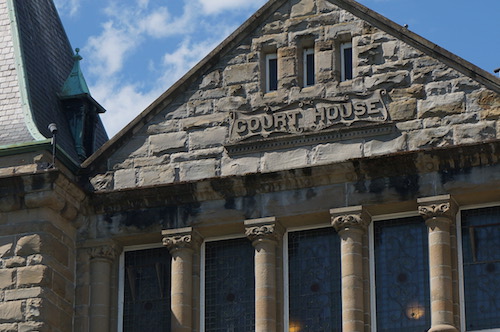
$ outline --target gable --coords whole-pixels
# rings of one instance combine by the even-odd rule
[[[271,1],[243,26],[148,109],[105,150],[89,162],[100,172],[92,179],[96,190],[122,189],[212,178],[269,172],[322,165],[422,149],[468,144],[497,139],[496,123],[500,109],[497,80],[479,69],[452,55],[430,43],[352,1],[296,0],[292,1]],[[314,60],[314,83],[306,87],[306,50],[312,52]],[[352,78],[346,78],[342,51],[346,45],[352,46]],[[276,61],[276,88],[269,89],[269,61]]]

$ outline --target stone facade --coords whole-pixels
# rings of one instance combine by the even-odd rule
[[[331,229],[339,241],[340,268],[335,270],[341,289],[340,308],[325,308],[338,318],[344,332],[376,331],[378,313],[375,282],[374,225],[383,221],[418,215],[426,233],[430,293],[427,331],[469,331],[461,288],[464,284],[459,217],[462,210],[498,204],[500,177],[499,149],[500,80],[351,0],[272,0],[163,95],[122,133],[78,167],[60,157],[55,168],[48,167],[52,157],[44,144],[5,150],[0,162],[0,331],[120,331],[129,323],[125,318],[126,297],[137,297],[139,268],[127,264],[128,254],[154,248],[168,253],[170,258],[150,264],[151,278],[163,302],[170,301],[170,331],[207,331],[206,325],[207,245],[235,239],[249,246],[251,255],[234,260],[233,265],[248,258],[254,275],[239,275],[233,280],[248,279],[254,284],[253,330],[263,332],[308,330],[289,316],[290,233],[313,229]],[[348,42],[352,47],[353,79],[342,80],[340,48]],[[277,54],[277,91],[266,91],[266,57]],[[304,87],[304,49],[314,49],[314,85]],[[145,316],[154,307],[152,300],[140,306]],[[225,294],[225,302],[235,303],[236,291]],[[408,319],[419,319],[423,313],[417,306]],[[312,293],[321,286],[311,285]]]

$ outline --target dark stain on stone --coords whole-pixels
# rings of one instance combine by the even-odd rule
[[[235,199],[233,198],[227,198],[225,201],[224,208],[228,210],[234,210],[236,207]]]
[[[370,181],[369,190],[370,193],[379,194],[383,192],[386,187],[386,183],[384,178],[376,178],[378,179],[373,179]]]
[[[317,196],[317,195],[314,189],[313,188],[309,188],[306,193],[306,199],[309,200]]]
[[[359,161],[355,161],[353,162],[354,172],[355,172],[357,181],[354,183],[354,187],[357,192],[359,193],[363,193],[367,192],[367,190],[365,180],[365,175],[362,171],[361,169],[361,165]]]
[[[412,199],[417,197],[419,192],[419,182],[420,178],[418,174],[409,174],[407,175],[391,177],[389,180],[389,186],[395,189],[396,191],[403,200],[407,200]]]
[[[256,199],[255,196],[246,196],[242,198],[242,209],[244,213],[245,218],[248,219],[252,219],[259,218],[260,216],[260,212],[258,208],[258,204]]]

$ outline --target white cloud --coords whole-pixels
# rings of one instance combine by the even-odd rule
[[[204,10],[206,14],[216,14],[221,12],[225,10],[229,10],[243,8],[247,9],[248,8],[256,8],[264,4],[267,0],[256,0],[252,1],[244,0],[233,0],[229,1],[225,0],[199,0],[202,5]]]
[[[59,13],[63,15],[67,15],[72,16],[76,15],[80,7],[80,0],[55,0],[54,2],[57,9]]]

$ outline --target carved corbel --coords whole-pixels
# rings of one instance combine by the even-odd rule
[[[115,244],[106,244],[93,247],[87,249],[90,259],[99,259],[97,258],[104,259],[113,260],[117,257],[118,253],[118,250]]]
[[[352,229],[366,230],[371,221],[371,216],[364,210],[362,206],[357,206],[353,207],[334,209],[330,210],[331,218],[331,223],[337,232]]]
[[[193,231],[192,227],[181,228],[183,229],[162,230],[163,239],[162,241],[164,246],[166,246],[172,254],[175,250],[194,250],[196,246],[200,243],[200,237],[197,233]]]
[[[244,222],[245,226],[245,233],[248,239],[251,240],[253,244],[260,241],[269,241],[278,242],[282,237],[284,232],[284,228],[278,222],[275,217],[266,218],[247,220]]]
[[[455,219],[455,216],[458,210],[458,206],[454,200],[452,199],[450,195],[442,195],[442,196],[423,198],[417,200],[419,214],[423,217],[426,222],[431,220],[435,220],[439,219],[443,220],[447,220],[452,223]]]

